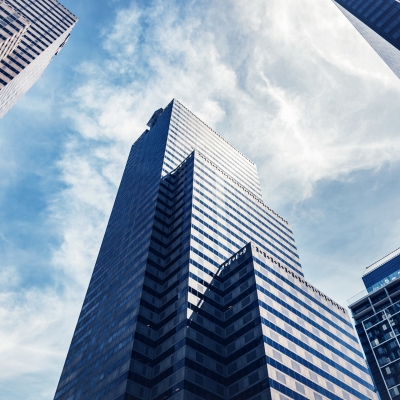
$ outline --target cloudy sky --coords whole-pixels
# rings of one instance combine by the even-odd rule
[[[308,280],[341,304],[363,289],[361,275],[367,266],[400,246],[400,134],[400,82],[329,0],[201,0],[137,0],[62,0],[80,19],[69,42],[36,85],[0,122],[0,391],[2,399],[46,400],[53,397],[130,147],[145,128],[145,124],[154,110],[164,106],[175,97],[258,164],[265,202],[292,223],[304,270]]]

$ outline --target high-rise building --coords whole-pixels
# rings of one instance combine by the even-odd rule
[[[0,0],[0,118],[4,116],[41,76],[53,58],[61,49],[67,41],[71,31],[77,21],[76,17],[56,0]]]
[[[156,111],[148,123],[150,130],[146,130],[132,147],[55,396],[57,400],[76,399],[161,400],[240,399],[357,400],[376,399],[373,385],[347,311],[305,280],[289,223],[263,203],[256,165],[177,101],[173,100],[166,108]]]
[[[356,329],[366,356],[368,364],[380,396],[382,400],[400,400],[400,394],[400,265],[400,248],[367,268],[363,277],[366,290],[349,300],[350,306],[356,325]]]
[[[392,70],[400,78],[400,4],[398,0],[332,0],[364,38]]]

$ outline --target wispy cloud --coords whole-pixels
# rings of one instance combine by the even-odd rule
[[[72,94],[63,103],[66,136],[62,156],[55,162],[63,188],[53,194],[48,206],[48,224],[52,226],[59,244],[53,245],[50,263],[53,281],[44,288],[33,285],[23,292],[18,285],[18,270],[12,265],[5,266],[0,278],[3,282],[0,309],[2,324],[0,328],[0,382],[20,381],[22,376],[41,378],[47,376],[45,391],[30,397],[36,399],[49,398],[55,387],[105,228],[130,146],[145,128],[145,123],[155,109],[164,106],[174,97],[178,99],[258,164],[266,203],[295,203],[311,197],[316,184],[322,180],[347,179],[350,173],[364,169],[375,169],[400,160],[400,141],[397,129],[400,119],[396,106],[400,99],[400,83],[346,21],[330,1],[256,0],[249,2],[230,0],[219,2],[211,1],[171,2],[152,1],[146,6],[133,5],[117,12],[114,25],[104,27],[100,40],[101,50],[108,54],[100,63],[85,59],[78,68]],[[28,393],[15,392],[10,398],[29,398]]]
[[[106,129],[115,140],[122,135],[117,131],[122,121],[129,121],[128,135],[138,132],[146,119],[143,113],[168,102],[172,97],[176,97],[256,160],[262,173],[264,190],[271,201],[301,199],[311,195],[314,183],[322,179],[343,177],[354,169],[377,168],[383,163],[398,161],[400,142],[394,126],[400,120],[394,107],[400,95],[399,81],[359,36],[332,3],[256,1],[250,7],[242,2],[207,3],[208,7],[195,2],[185,10],[173,6],[165,7],[158,3],[144,10],[135,6],[118,13],[115,26],[104,37],[109,56],[102,66],[87,65],[89,82],[75,94],[86,108],[75,117],[81,126],[92,112],[100,126],[93,125],[77,127],[86,136],[90,127],[101,136]],[[379,103],[387,104],[383,116],[380,112]],[[251,137],[250,141],[241,142],[244,137]],[[137,115],[132,126],[133,113]]]

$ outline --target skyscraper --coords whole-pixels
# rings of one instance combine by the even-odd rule
[[[61,49],[68,39],[71,31],[77,21],[76,17],[56,0],[0,0],[0,118],[4,116],[41,76],[53,58]]]
[[[56,400],[73,399],[119,399],[242,400],[256,399],[343,400],[376,399],[371,379],[346,310],[305,280],[289,223],[263,203],[256,165],[211,129],[177,101],[173,100],[166,108],[157,110],[148,123],[150,130],[146,130],[132,147],[55,396]]]
[[[400,4],[398,0],[332,0],[364,38],[392,70],[400,78]]]
[[[400,248],[367,268],[363,277],[366,290],[358,294],[349,301],[356,325],[356,329],[366,356],[371,372],[382,400],[400,400],[400,394],[400,265]]]

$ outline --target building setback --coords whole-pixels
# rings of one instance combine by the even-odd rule
[[[400,265],[400,248],[369,267],[362,278],[367,289],[350,300],[350,307],[356,323],[356,329],[366,356],[368,364],[380,396],[382,400],[400,400],[400,394]]]
[[[332,0],[364,38],[385,62],[400,79],[400,4],[398,0]]]
[[[69,38],[70,33],[77,21],[76,17],[56,0],[0,0],[0,118],[4,116],[31,87],[41,76],[53,58],[61,49]]]
[[[181,399],[246,400],[253,399],[345,400],[376,399],[371,379],[346,310],[305,281],[290,224],[263,203],[256,165],[174,99],[166,108],[156,111],[148,123],[149,129],[142,134],[132,147],[55,396],[57,400],[97,399],[140,400]]]

